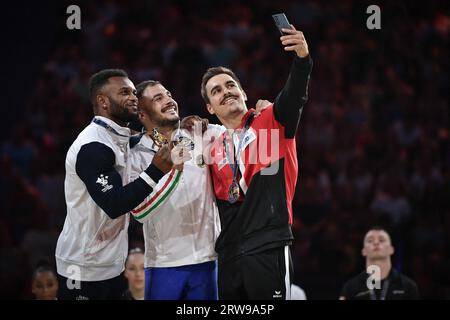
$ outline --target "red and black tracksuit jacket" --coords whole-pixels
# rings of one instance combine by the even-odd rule
[[[312,59],[308,56],[302,59],[295,57],[286,84],[275,100],[273,105],[269,107],[258,116],[254,118],[249,129],[244,136],[239,169],[237,178],[241,189],[239,201],[233,204],[228,203],[228,189],[232,182],[233,176],[232,171],[226,159],[223,142],[225,132],[214,144],[211,150],[211,156],[215,162],[210,166],[216,198],[219,210],[222,231],[216,243],[216,250],[219,255],[220,263],[243,255],[257,253],[265,250],[290,244],[294,238],[291,231],[292,217],[292,205],[296,184],[298,169],[295,135],[303,106],[307,100],[308,83],[312,65]],[[244,117],[241,124],[242,129],[248,117],[255,111],[251,109]],[[234,150],[229,148],[230,156]],[[230,141],[229,134],[226,139]]]

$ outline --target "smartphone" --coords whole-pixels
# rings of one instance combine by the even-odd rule
[[[285,33],[280,29],[284,28],[291,29],[291,26],[285,14],[283,13],[279,13],[281,14],[276,14],[272,15],[273,18],[275,23],[281,34],[281,35],[285,35]]]

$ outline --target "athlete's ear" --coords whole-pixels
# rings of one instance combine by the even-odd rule
[[[242,90],[243,98],[244,96],[244,101],[247,101],[247,96],[244,90]]]
[[[212,108],[211,104],[207,104],[206,107],[207,105],[207,109],[210,114],[215,114],[213,107]]]
[[[98,107],[102,110],[107,110],[109,105],[109,98],[104,95],[100,94],[96,96],[96,102]]]

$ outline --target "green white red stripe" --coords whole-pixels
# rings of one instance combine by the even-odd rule
[[[150,214],[163,203],[173,190],[178,183],[181,176],[181,172],[176,170],[172,170],[169,175],[166,181],[160,190],[158,190],[155,194],[148,196],[141,206],[136,209],[131,211],[131,212],[135,219],[140,220],[147,217]]]

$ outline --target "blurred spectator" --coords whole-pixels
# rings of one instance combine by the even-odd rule
[[[391,257],[394,251],[389,234],[383,228],[377,227],[372,227],[364,237],[362,254],[366,259],[366,270],[345,283],[341,293],[340,300],[414,300],[419,299],[419,294],[417,286],[415,282],[393,268],[391,262]]]
[[[47,264],[43,264],[35,269],[33,273],[31,290],[34,295],[36,300],[57,300],[58,284],[56,273],[54,269]]]
[[[128,288],[124,294],[124,300],[144,300],[144,288],[145,284],[144,277],[145,273],[144,268],[144,253],[140,248],[130,249],[127,259],[125,263],[125,270],[124,275],[128,282]]]

